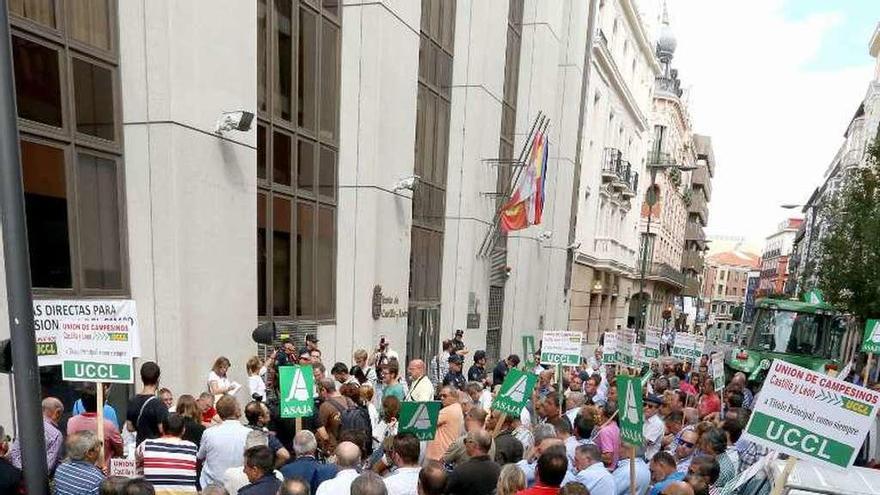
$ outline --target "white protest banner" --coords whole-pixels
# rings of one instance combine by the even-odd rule
[[[773,360],[761,391],[756,400],[754,410],[744,433],[749,440],[796,457],[840,469],[852,466],[876,415],[880,397],[879,393],[779,360]]]
[[[723,354],[719,353],[713,353],[711,359],[711,369],[714,387],[716,391],[724,390],[725,385],[725,376]]]
[[[680,359],[684,361],[691,362],[699,360],[703,352],[704,338],[687,332],[675,332],[674,341],[672,352],[672,357]]]
[[[639,353],[636,341],[636,335],[634,329],[624,328],[620,328],[618,331],[617,344],[617,352],[618,362],[624,366],[636,366],[638,363]]]
[[[655,328],[649,328],[645,330],[645,339],[642,356],[644,361],[649,363],[655,359],[659,359],[660,355],[660,345],[661,333]]]
[[[94,342],[108,341],[129,343],[129,354],[134,357],[139,357],[141,353],[136,305],[133,300],[116,299],[106,300],[34,300],[34,324],[39,366],[62,365],[62,358],[59,353],[61,345],[59,342],[68,331],[76,334],[79,339],[82,334],[91,334]]]
[[[580,332],[558,331],[544,331],[542,335],[541,352],[540,363],[545,364],[556,365],[556,364],[576,366],[580,364],[581,349],[583,334]]]
[[[134,478],[138,477],[137,462],[135,459],[120,458],[112,458],[110,461],[110,476],[119,476],[129,478]]]
[[[617,333],[609,331],[604,333],[603,357],[602,358],[603,363],[607,365],[612,365],[616,363],[618,359],[617,354]]]

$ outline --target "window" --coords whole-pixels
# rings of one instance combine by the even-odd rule
[[[120,110],[117,105],[119,76],[114,35],[116,27],[115,1],[93,0],[58,2],[51,0],[14,0],[9,2],[12,50],[19,121],[21,161],[25,199],[32,284],[36,295],[79,296],[124,296],[129,291],[125,240],[124,181],[122,170]]]
[[[413,224],[411,235],[410,280],[409,296],[411,302],[420,303],[439,304],[442,264],[442,251],[445,216],[445,203],[449,129],[450,99],[456,1],[422,0],[422,11],[417,102],[415,165],[415,174],[423,178],[419,187],[414,191],[412,203]]]
[[[259,0],[258,5],[258,72],[271,75],[271,89],[258,78],[258,224],[257,235],[258,275],[258,316],[266,318],[277,318],[304,321],[329,321],[335,319],[336,217],[340,58],[340,23],[337,1],[289,0]]]

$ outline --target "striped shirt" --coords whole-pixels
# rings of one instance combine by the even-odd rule
[[[138,458],[142,459],[144,479],[152,483],[157,494],[197,493],[196,480],[196,456],[198,449],[194,443],[175,437],[164,437],[162,438],[145,440],[138,447]]]
[[[81,461],[69,461],[59,465],[55,474],[55,495],[98,495],[101,482],[104,480],[104,474],[93,464]]]

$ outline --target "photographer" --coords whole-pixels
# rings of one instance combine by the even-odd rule
[[[388,364],[391,359],[400,360],[397,352],[390,349],[390,342],[385,335],[382,335],[376,350],[369,360],[369,366],[375,367],[377,369]]]

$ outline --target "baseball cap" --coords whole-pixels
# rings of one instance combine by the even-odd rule
[[[318,343],[320,341],[319,340],[315,334],[307,334],[305,338],[305,341],[308,342]]]
[[[646,399],[646,403],[652,403],[656,405],[662,405],[663,401],[661,397],[655,394],[648,394],[647,398]]]
[[[460,355],[456,354],[452,354],[448,359],[448,363],[453,363],[462,364],[463,360],[463,359]]]

